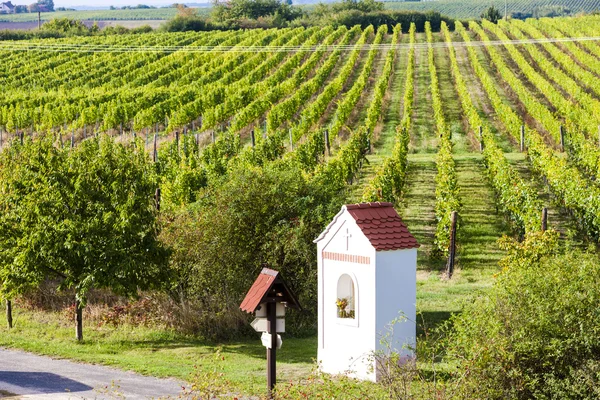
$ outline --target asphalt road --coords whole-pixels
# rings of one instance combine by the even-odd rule
[[[0,398],[23,399],[128,399],[136,400],[141,399],[171,398],[176,399],[181,393],[185,383],[172,379],[158,379],[103,366],[85,364],[64,360],[54,359],[20,351],[0,348]]]

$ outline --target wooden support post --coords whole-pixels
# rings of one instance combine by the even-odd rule
[[[255,146],[255,130],[254,127],[251,131],[251,143],[253,149]]]
[[[124,124],[120,123],[120,135],[122,138],[123,134],[123,125]]]
[[[197,132],[195,135],[195,144],[197,148],[199,145],[199,135]]]
[[[20,132],[20,142],[22,146],[24,143],[24,132],[22,132],[24,131]]]
[[[214,129],[211,133],[211,137],[212,143],[215,143],[216,140],[215,135],[215,131]]]
[[[155,133],[154,137],[153,150],[153,161],[155,164],[158,160],[157,147],[158,133]]]
[[[82,311],[83,309],[79,300],[76,300],[76,304],[75,302],[76,308],[76,338],[78,341],[82,341],[83,339],[82,324]]]
[[[521,125],[520,132],[520,151],[523,152],[525,151],[525,126],[523,125]]]
[[[159,211],[160,211],[161,207],[161,189],[159,188],[157,188],[155,194],[155,200],[156,210]]]
[[[84,123],[83,128],[83,139],[87,138],[86,137],[86,126]]]
[[[177,131],[175,131],[175,135],[176,147],[177,153],[179,156],[180,152],[180,148],[179,137],[179,132]]]
[[[0,127],[0,147],[2,147],[3,143],[3,131]]]
[[[289,129],[289,137],[290,147],[290,151],[293,151],[294,146],[293,145],[293,136],[292,131],[293,130]]]
[[[565,134],[563,125],[561,125],[560,128],[560,140],[561,152],[564,152],[565,150]]]
[[[329,138],[329,134],[328,129],[325,129],[324,132],[324,138],[325,148],[327,152],[327,156],[331,156],[330,143]]]
[[[38,11],[38,30],[41,30],[41,11]]]
[[[71,148],[73,148],[75,143],[75,132],[73,128],[71,138]]]
[[[13,327],[12,305],[12,304],[11,300],[6,300],[6,311],[7,325],[9,329],[12,329]]]
[[[483,129],[480,125],[478,129],[479,133],[480,151],[483,152],[484,150],[483,133]]]
[[[447,263],[447,275],[448,279],[451,279],[454,269],[455,260],[456,244],[456,239],[457,217],[457,212],[453,211],[451,214],[450,240],[449,249],[449,255]]]
[[[270,348],[267,348],[267,385],[269,398],[272,398],[274,389],[276,382],[276,359],[277,343],[276,320],[276,302],[267,302],[267,331],[271,336],[271,344]]]
[[[548,210],[545,206],[542,210],[542,232],[545,232],[547,229],[548,214]]]

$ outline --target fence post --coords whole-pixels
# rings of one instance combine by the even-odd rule
[[[290,147],[290,151],[293,151],[293,138],[292,129],[289,129],[289,135]]]
[[[153,151],[153,162],[156,163],[158,158],[157,151],[157,147],[158,133],[155,132],[154,138]]]
[[[447,275],[448,279],[451,279],[454,269],[455,260],[456,244],[456,239],[457,217],[457,212],[452,210],[451,217],[450,238],[449,251],[449,255],[447,263]]]
[[[520,132],[520,151],[523,152],[525,151],[525,126],[523,125],[521,125]]]
[[[251,131],[251,143],[253,149],[255,146],[255,130],[254,127]]]
[[[180,152],[179,135],[179,131],[175,131],[175,137],[177,153],[179,156]]]
[[[478,130],[479,132],[480,150],[482,153],[484,150],[483,135],[483,131],[482,126],[479,126]]]
[[[6,315],[8,328],[11,329],[13,328],[12,306],[12,304],[11,300],[6,300]]]
[[[542,210],[542,232],[545,232],[547,229],[548,214],[548,210],[545,206]]]
[[[561,152],[564,152],[565,150],[565,134],[563,125],[560,125],[560,140]]]
[[[159,211],[160,211],[161,207],[161,189],[159,188],[157,188],[155,194],[156,210]]]
[[[327,152],[327,156],[331,156],[330,143],[329,138],[329,134],[328,129],[325,129],[324,132],[324,137],[325,147]]]

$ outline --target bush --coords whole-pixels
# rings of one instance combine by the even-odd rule
[[[573,399],[597,399],[600,393],[600,293],[599,260],[597,254],[574,251],[561,255],[556,254],[557,234],[552,231],[528,236],[524,243],[519,244],[504,240],[503,245],[509,255],[502,263],[504,268],[493,288],[479,296],[454,319],[455,327],[450,337],[449,353],[460,361],[457,375],[465,398],[510,399],[550,398]]]
[[[261,168],[243,164],[235,167],[224,177],[211,176],[209,184],[199,191],[197,203],[179,211],[163,215],[165,222],[161,238],[173,251],[170,263],[175,278],[170,292],[173,299],[180,301],[183,307],[192,306],[198,310],[196,333],[206,336],[221,335],[234,335],[248,329],[249,316],[239,311],[239,304],[263,267],[269,267],[280,271],[304,308],[304,312],[291,314],[289,326],[297,332],[316,330],[317,286],[316,254],[313,241],[339,209],[341,201],[333,191],[308,179],[299,167],[283,163]]]

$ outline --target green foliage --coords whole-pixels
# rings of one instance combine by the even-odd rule
[[[66,33],[70,34],[79,35],[91,32],[91,29],[86,26],[82,21],[73,19],[63,18],[59,18],[57,19],[53,19],[47,22],[42,25],[42,29],[48,31],[52,31],[66,34]]]
[[[281,272],[306,309],[302,314],[293,314],[290,326],[299,331],[314,328],[317,295],[314,245],[313,241],[337,210],[341,201],[336,192],[327,186],[308,179],[297,165],[289,162],[277,162],[260,168],[245,164],[234,165],[223,177],[213,176],[208,186],[200,190],[197,203],[176,213],[166,215],[161,240],[173,249],[170,265],[176,276],[171,293],[174,298],[182,298],[200,302],[203,313],[198,319],[197,330],[202,335],[219,337],[235,335],[242,328],[247,328],[245,316],[239,312],[238,307],[246,292],[263,267],[271,267]]]
[[[495,6],[490,6],[488,9],[483,12],[480,16],[481,19],[485,19],[495,24],[496,23],[501,19],[502,19],[502,15],[499,10],[494,7]]]
[[[115,143],[113,139],[104,136],[97,139],[88,139],[72,150],[54,147],[51,139],[26,140],[23,146],[15,142],[2,154],[0,207],[3,211],[0,221],[0,257],[9,268],[3,275],[3,290],[18,292],[25,284],[34,285],[47,277],[57,278],[61,289],[74,289],[78,301],[85,305],[87,291],[93,288],[111,288],[116,294],[135,295],[139,288],[155,286],[164,276],[161,266],[166,254],[157,240],[158,233],[153,198],[156,182],[152,166],[140,144],[127,147]]]
[[[253,19],[257,19],[262,17],[273,16],[277,15],[286,21],[290,21],[303,15],[301,9],[281,2],[277,0],[231,0],[226,3],[214,2],[212,14],[216,21],[223,22],[231,20],[239,20],[244,18]]]
[[[503,245],[508,251],[508,257],[502,261],[504,268],[493,288],[487,293],[478,295],[455,319],[455,331],[449,336],[450,355],[460,361],[457,373],[465,398],[515,398],[519,399],[542,398],[590,399],[598,398],[600,335],[600,317],[597,305],[600,300],[600,277],[597,272],[599,260],[596,254],[575,251],[564,255],[556,254],[558,233],[552,231],[527,235],[523,244],[510,243],[505,240]]]

